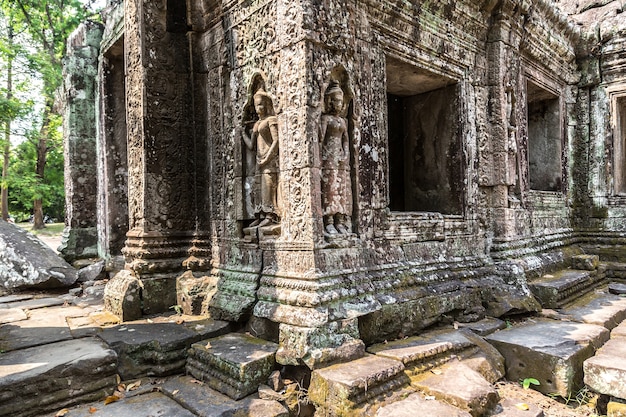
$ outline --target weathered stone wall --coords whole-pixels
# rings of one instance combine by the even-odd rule
[[[64,61],[63,84],[64,106],[64,144],[66,211],[65,228],[60,249],[62,256],[69,262],[84,258],[97,257],[96,198],[94,192],[96,185],[96,125],[95,114],[97,83],[97,61],[103,29],[99,23],[85,22],[74,32],[68,41],[67,54]]]
[[[362,354],[365,343],[411,334],[442,320],[475,320],[484,316],[536,310],[538,305],[527,289],[527,280],[566,263],[582,242],[620,243],[619,235],[626,227],[625,197],[615,189],[616,161],[615,138],[626,115],[616,114],[625,96],[623,19],[615,18],[597,29],[575,25],[548,0],[498,1],[319,0],[296,2],[290,0],[188,1],[189,11],[178,2],[126,0],[123,35],[112,22],[101,51],[101,188],[109,195],[101,200],[101,247],[112,255],[121,244],[122,230],[128,230],[125,246],[126,269],[107,286],[107,307],[122,315],[129,310],[135,315],[161,311],[176,303],[195,310],[202,303],[191,294],[208,294],[201,309],[217,318],[254,323],[253,332],[280,340],[279,362],[312,366]],[[128,200],[122,191],[128,169]],[[123,50],[125,79],[119,69]],[[116,224],[127,213],[128,225]]]

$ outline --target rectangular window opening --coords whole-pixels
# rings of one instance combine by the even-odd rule
[[[528,155],[530,189],[541,191],[562,191],[562,138],[560,100],[558,96],[529,80],[527,84]]]
[[[444,214],[462,214],[463,208],[464,185],[459,114],[459,87],[456,81],[427,71],[394,59],[387,58],[387,86],[390,208],[393,211],[408,212],[436,212]]]

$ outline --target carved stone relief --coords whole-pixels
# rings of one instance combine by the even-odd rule
[[[244,109],[241,131],[241,137],[244,143],[242,159],[244,159],[243,197],[244,213],[247,218],[252,214],[253,221],[244,228],[244,233],[248,239],[258,238],[258,233],[262,232],[263,236],[280,234],[280,223],[282,206],[279,196],[279,145],[278,122],[274,109],[273,98],[266,92],[264,82],[261,78],[254,77],[249,103]]]

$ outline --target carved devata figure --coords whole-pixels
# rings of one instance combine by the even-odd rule
[[[259,87],[253,96],[254,109],[258,118],[254,123],[250,133],[243,129],[242,134],[243,140],[248,150],[256,153],[256,177],[260,193],[250,193],[257,196],[257,201],[253,202],[255,219],[248,227],[263,227],[280,223],[278,196],[279,149],[277,119],[274,113],[273,103],[270,95],[266,93],[263,87]]]
[[[325,232],[329,235],[346,234],[351,234],[352,198],[352,189],[350,174],[350,156],[348,126],[347,120],[343,117],[344,105],[344,93],[338,82],[332,81],[326,90],[324,96],[324,111],[321,118],[319,138],[320,142],[321,169],[322,205]]]

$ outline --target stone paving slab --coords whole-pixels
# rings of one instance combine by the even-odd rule
[[[496,318],[488,317],[477,322],[469,323],[459,323],[458,326],[460,328],[467,328],[477,334],[481,336],[485,336],[499,330],[505,329],[506,325],[505,321]]]
[[[30,311],[30,317],[26,320],[5,324],[0,326],[0,349],[6,351],[10,351],[58,342],[71,339],[72,335],[66,321],[66,315],[79,314],[82,310],[74,308],[52,308],[48,309],[40,309]]]
[[[212,389],[205,384],[198,384],[196,379],[186,376],[181,377],[173,377],[163,384],[163,392],[200,417],[225,417],[229,416],[246,417],[255,417],[259,416],[268,417],[288,417],[288,410],[277,401],[262,400],[251,396],[239,401],[236,401],[221,393]]]
[[[162,393],[152,392],[152,393],[124,398],[118,401],[106,405],[102,402],[93,403],[70,409],[63,417],[196,417],[193,413]],[[54,413],[45,417],[54,417]]]
[[[9,308],[5,309],[0,309],[0,324],[4,324],[19,321],[26,320],[28,317],[25,311],[21,309],[17,308]]]
[[[57,410],[71,404],[99,399],[112,392],[117,383],[116,374],[116,353],[95,337],[48,344],[41,347],[34,347],[6,353],[0,355],[0,415],[25,416]]]
[[[430,372],[412,378],[411,386],[438,399],[468,412],[474,417],[482,416],[499,402],[499,396],[492,384],[483,378],[480,374],[463,363],[458,361],[452,361],[436,369],[437,373]]]
[[[534,404],[522,402],[524,401],[511,398],[504,399],[495,407],[494,411],[488,414],[491,417],[544,417],[544,413],[543,410]],[[519,403],[528,406],[528,409],[523,409],[518,407]]]
[[[64,305],[65,301],[61,299],[54,297],[47,297],[45,298],[36,298],[14,302],[6,303],[6,307],[10,308],[35,309]]]
[[[20,301],[27,300],[32,298],[35,296],[28,294],[14,294],[10,295],[2,296],[0,298],[0,304],[2,304]]]
[[[197,320],[193,322],[185,322],[181,318],[180,323],[159,321],[155,322],[150,319],[124,323],[113,327],[104,328],[98,335],[118,353],[119,359],[119,372],[123,379],[131,379],[144,376],[163,376],[184,372],[187,356],[187,351],[191,345],[204,337],[218,336],[229,331],[231,325],[227,322],[208,319]]]
[[[403,400],[381,407],[377,412],[376,417],[406,417],[429,416],[462,417],[470,417],[472,414],[436,400],[426,400],[421,393],[414,393]]]
[[[587,297],[583,300],[584,306],[574,305],[570,307],[561,309],[560,313],[569,317],[570,319],[584,323],[594,324],[602,326],[610,330],[626,319],[626,298],[610,294],[597,292]]]
[[[584,375],[584,381],[593,391],[626,400],[626,340],[619,338],[612,338],[592,357],[586,360],[583,365]]]
[[[609,338],[609,331],[604,327],[590,324],[548,320],[543,320],[518,326],[489,335],[486,339],[496,347],[505,358],[507,372],[506,376],[508,380],[515,381],[531,378],[539,379],[540,385],[536,389],[545,394],[557,394],[566,397],[570,392],[577,391],[583,384],[582,363],[594,354]]]

